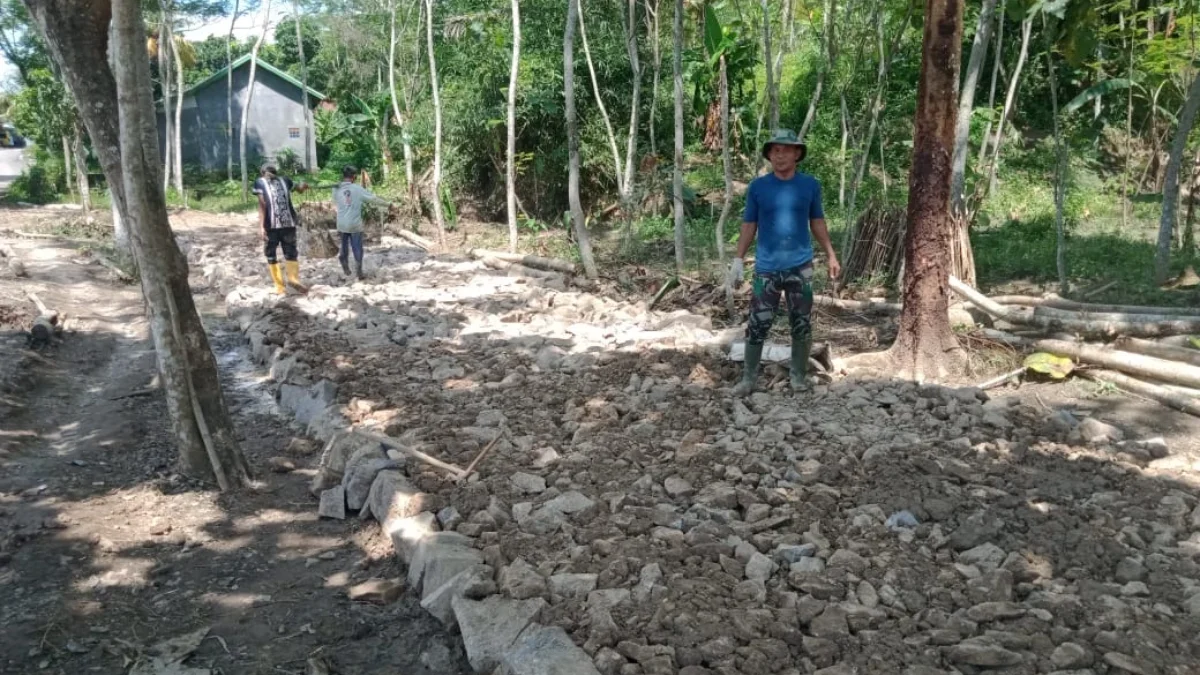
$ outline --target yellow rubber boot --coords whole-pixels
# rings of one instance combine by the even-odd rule
[[[279,263],[269,263],[269,269],[272,280],[273,280],[276,292],[281,295],[285,294],[286,290],[283,272]]]
[[[287,277],[287,285],[291,287],[295,290],[301,293],[307,293],[308,289],[305,285],[301,283],[299,275],[299,265],[298,261],[289,260],[285,262]]]

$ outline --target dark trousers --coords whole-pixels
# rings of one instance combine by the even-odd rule
[[[747,334],[747,344],[764,344],[781,303],[782,297],[786,297],[791,336],[794,342],[809,338],[811,334],[811,312],[813,305],[812,275],[814,270],[810,264],[780,272],[758,273],[754,275]]]
[[[340,233],[339,261],[344,265],[348,262],[348,254],[352,249],[355,261],[361,265],[364,256],[363,245],[363,233],[360,232],[356,233]]]
[[[296,228],[278,228],[266,230],[267,237],[264,247],[264,253],[269,263],[273,264],[277,263],[276,253],[278,248],[282,247],[285,260],[290,261],[298,261],[297,236]]]

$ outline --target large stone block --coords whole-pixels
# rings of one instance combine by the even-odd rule
[[[524,630],[539,617],[546,605],[543,599],[521,600],[509,600],[493,596],[481,601],[474,601],[463,598],[452,598],[452,607],[455,620],[459,626],[468,660],[475,673],[490,675],[500,664],[502,658]]]
[[[436,518],[433,513],[425,512],[413,516],[398,518],[389,518],[382,521],[383,530],[390,538],[397,556],[407,565],[411,563],[421,542],[430,536],[439,531]]]
[[[424,511],[436,511],[439,504],[436,496],[421,492],[409,483],[402,472],[392,469],[379,471],[375,477],[366,500],[375,518],[382,524],[398,519],[414,516]]]
[[[497,675],[600,675],[589,655],[576,645],[561,627],[549,627],[531,623],[519,636],[504,654]]]

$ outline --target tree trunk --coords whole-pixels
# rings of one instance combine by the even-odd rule
[[[724,176],[724,195],[722,209],[716,225],[716,245],[718,260],[723,268],[725,261],[725,224],[732,210],[733,198],[733,174],[729,132],[730,106],[726,59],[723,53],[719,60],[720,120],[722,147],[722,156]],[[726,284],[725,289],[727,310],[732,317],[735,311],[733,299],[733,289],[731,284]]]
[[[163,14],[158,33],[157,44],[159,74],[163,105],[164,130],[162,152],[164,170],[162,176],[164,193],[169,188],[173,169],[173,156],[174,147],[172,142],[174,122],[171,112],[172,93],[171,88],[172,81],[171,70],[168,65],[169,59],[169,40],[166,35],[166,19],[164,2],[160,0],[159,5]]]
[[[964,213],[965,197],[964,192],[965,174],[968,151],[970,126],[974,104],[975,94],[987,53],[993,23],[993,16],[997,0],[984,0],[982,7],[965,77],[960,94],[953,160],[951,185],[952,201],[952,214],[957,215]]]
[[[250,68],[248,82],[244,101],[242,107],[239,147],[239,157],[240,163],[243,201],[249,201],[250,184],[247,165],[247,139],[250,113],[256,80],[258,54],[266,35],[269,23],[271,4],[271,0],[267,0],[263,17],[263,24],[262,29],[251,51]]]
[[[652,44],[653,56],[652,95],[649,124],[651,155],[657,156],[657,148],[655,127],[656,123],[656,113],[660,81],[661,63],[659,10],[660,6],[659,0],[653,0],[654,5],[653,14],[653,40]]]
[[[64,163],[64,174],[66,178],[66,186],[69,193],[73,195],[76,189],[75,184],[71,181],[72,169],[72,151],[70,138],[66,135],[61,136],[62,151],[62,155]]]
[[[564,93],[569,159],[568,192],[570,213],[575,235],[586,276],[591,279],[598,278],[598,272],[592,252],[583,213],[580,194],[580,170],[579,133],[575,101],[574,68],[574,44],[578,4],[577,0],[567,0],[567,15],[564,33]]]
[[[293,0],[293,10],[299,61],[301,69],[301,75],[303,88],[302,97],[304,121],[305,163],[305,171],[310,172],[315,171],[315,163],[312,154],[312,120],[310,104],[308,93],[308,75],[301,28],[301,12],[298,0]]]
[[[79,2],[75,0],[28,0],[27,6],[76,101],[111,188],[114,209],[129,228],[148,309],[161,380],[184,471],[197,476],[215,478],[223,488],[247,484],[250,474],[234,436],[233,426],[221,394],[217,368],[187,282],[187,263],[171,232],[161,189],[157,133],[140,6],[133,0]],[[113,53],[117,79],[107,63],[110,18],[114,24]]]
[[[1004,32],[1007,0],[1001,0],[999,10],[996,16],[997,29],[996,46],[994,51],[993,66],[988,101],[989,116],[983,132],[977,160],[977,165],[981,166],[986,159],[992,127],[992,117],[994,110],[996,91],[1002,63],[1004,40]]]
[[[515,165],[516,145],[516,106],[521,38],[520,25],[519,0],[511,0],[512,26],[512,50],[507,108],[506,194],[506,203],[509,232],[509,250],[515,254],[518,244],[518,234],[516,192],[516,169]]]
[[[914,134],[914,148],[910,176],[902,304],[898,335],[889,352],[902,376],[920,381],[944,378],[960,366],[962,354],[951,328],[948,315],[948,240],[951,229],[950,199],[951,160],[953,149],[962,34],[962,0],[926,0],[923,45]]]
[[[799,139],[803,141],[815,119],[818,106],[822,95],[824,84],[830,70],[836,67],[836,50],[833,44],[834,21],[836,10],[836,0],[826,0],[824,8],[824,14],[822,22],[822,50],[826,56],[821,61],[813,93],[805,117],[798,135]]]
[[[767,100],[771,132],[779,127],[778,84],[776,80],[773,64],[773,52],[771,43],[770,16],[769,0],[761,0],[761,4],[763,19],[763,36],[764,64],[766,76]]]
[[[176,45],[173,30],[169,25],[167,29],[175,70],[175,81],[177,94],[175,102],[174,125],[172,140],[174,145],[173,156],[173,181],[177,194],[186,207],[186,200],[184,194],[182,151],[182,117],[184,90],[184,70],[182,58]]]
[[[426,16],[427,55],[430,74],[431,88],[435,122],[434,155],[432,180],[433,200],[435,219],[438,231],[439,245],[445,247],[445,220],[443,210],[441,190],[442,172],[441,160],[442,144],[442,110],[433,36],[433,0],[425,0]]]
[[[1172,238],[1174,232],[1179,193],[1179,169],[1186,146],[1188,138],[1200,106],[1200,73],[1193,76],[1172,144],[1164,182],[1162,210],[1154,262],[1154,274],[1156,283],[1161,284],[1165,282],[1169,273]]]
[[[1200,189],[1200,147],[1198,147],[1193,159],[1183,236],[1182,241],[1181,253],[1185,259],[1190,259],[1195,253],[1195,240],[1194,221],[1197,193]]]
[[[840,94],[841,130],[840,158],[839,163],[839,207],[845,208],[846,198],[846,182],[847,154],[850,130],[849,127],[849,115],[846,103],[846,99],[844,91]]]
[[[1127,93],[1126,110],[1126,121],[1124,150],[1125,152],[1121,191],[1122,205],[1122,226],[1128,228],[1131,217],[1132,204],[1129,195],[1129,183],[1131,175],[1133,148],[1133,136],[1132,132],[1133,120],[1133,106],[1134,86],[1132,86],[1134,74],[1134,50],[1135,36],[1131,34],[1127,37],[1128,49],[1128,58],[1127,77],[1130,83]],[[1124,33],[1126,27],[1124,15],[1122,12],[1119,16],[1119,29]],[[1136,25],[1131,21],[1130,26]]]
[[[389,0],[390,26],[390,37],[388,63],[388,73],[389,91],[396,123],[400,128],[405,167],[406,188],[411,189],[413,184],[413,160],[411,146],[408,135],[407,123],[400,106],[395,80],[395,54],[398,38],[396,30],[396,0]]]
[[[234,0],[234,4],[230,22],[230,27],[226,42],[227,69],[227,113],[226,136],[227,168],[227,181],[233,181],[233,134],[234,106],[233,101],[232,46],[234,29],[239,13],[240,0]]]
[[[87,170],[86,150],[83,139],[82,124],[77,118],[74,123],[73,148],[76,181],[77,181],[81,207],[85,213],[90,211],[92,207],[90,196],[90,187]]]
[[[637,141],[641,100],[641,79],[642,73],[638,51],[637,38],[637,9],[638,0],[628,0],[628,33],[626,37],[626,45],[633,79],[630,118],[627,139],[625,160],[624,183],[621,196],[626,217],[631,224],[633,215],[631,211],[634,199],[637,153]]]
[[[622,160],[610,118],[602,98],[592,59],[585,26],[585,19],[582,0],[576,0],[578,6],[578,19],[579,31],[585,55],[585,60],[589,71],[594,97],[603,121],[615,165],[615,175],[619,194],[624,195],[625,191],[625,180]]]
[[[987,193],[994,189],[1000,153],[1003,143],[1006,124],[1013,108],[1022,70],[1028,55],[1028,50],[1032,27],[1032,19],[1026,19],[1022,24],[1022,40],[1018,60],[1009,85],[1003,110],[997,126],[993,143],[993,153],[989,165],[986,185]]]
[[[682,74],[683,24],[684,5],[683,0],[675,0],[673,23],[673,80],[674,102],[674,153],[673,180],[674,236],[675,258],[677,271],[682,272],[685,264],[685,207],[683,197],[684,127],[683,107],[684,87]]]
[[[1066,296],[1069,292],[1068,274],[1066,256],[1065,223],[1065,194],[1069,168],[1066,150],[1062,139],[1057,92],[1056,74],[1053,62],[1053,45],[1048,43],[1046,57],[1051,95],[1055,152],[1056,159],[1055,168],[1054,200],[1055,204],[1056,258],[1056,266],[1059,282],[1059,293]],[[1045,15],[1043,14],[1044,30],[1048,31],[1045,25]]]

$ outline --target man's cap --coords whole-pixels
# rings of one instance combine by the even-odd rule
[[[798,161],[802,161],[807,155],[807,145],[801,141],[793,130],[787,129],[778,129],[773,132],[772,137],[763,144],[761,154],[767,160],[769,151],[771,145],[786,145],[799,147],[802,150]]]

